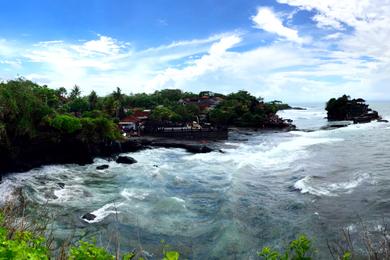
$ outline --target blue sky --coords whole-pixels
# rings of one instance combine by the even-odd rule
[[[176,88],[196,92],[207,89],[224,93],[244,89],[267,99],[280,99],[299,102],[323,101],[330,97],[345,93],[370,99],[390,99],[390,92],[386,88],[390,78],[390,1],[368,0],[266,0],[201,0],[191,1],[171,0],[115,1],[103,0],[89,1],[61,0],[30,1],[0,0],[0,80],[6,80],[21,76],[54,88],[63,86],[69,89],[77,83],[86,95],[93,89],[102,95],[109,93],[118,85],[125,93],[150,92],[164,88]]]

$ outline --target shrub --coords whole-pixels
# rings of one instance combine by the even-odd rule
[[[49,259],[48,254],[48,250],[45,243],[45,238],[40,236],[36,236],[31,232],[27,231],[23,231],[9,232],[3,225],[3,217],[4,216],[0,215],[0,259],[16,259],[20,260],[35,259]]]
[[[297,239],[292,241],[289,245],[289,249],[282,253],[279,252],[268,247],[264,247],[258,255],[262,257],[263,259],[268,260],[309,260],[313,259],[312,256],[314,252],[312,248],[312,242],[304,235],[300,235]]]
[[[73,247],[70,249],[70,253],[69,260],[104,260],[115,259],[115,257],[109,254],[105,249],[98,247],[94,244],[93,244],[86,242],[80,241],[80,245],[77,247]]]

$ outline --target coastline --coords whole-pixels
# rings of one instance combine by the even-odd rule
[[[2,175],[13,173],[23,172],[46,165],[61,164],[77,164],[82,165],[91,164],[95,158],[114,158],[122,153],[135,152],[146,149],[161,148],[181,148],[192,154],[201,153],[208,153],[219,149],[215,146],[222,140],[228,140],[229,133],[236,132],[251,132],[255,133],[268,132],[285,132],[295,130],[295,128],[268,128],[230,127],[225,138],[213,138],[213,136],[206,138],[193,138],[189,139],[152,136],[131,137],[116,141],[96,143],[84,143],[72,138],[65,139],[58,142],[53,142],[50,140],[37,140],[33,143],[21,145],[18,151],[18,156],[12,158],[5,156],[1,156],[4,162],[0,167],[0,181]]]

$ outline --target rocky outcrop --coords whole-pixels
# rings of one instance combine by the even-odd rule
[[[369,105],[365,103],[365,100],[360,98],[356,99],[352,99],[348,96],[344,95],[344,96],[337,98],[338,99],[333,98],[328,101],[326,105],[327,115],[327,119],[330,121],[353,121],[354,124],[361,123],[367,123],[373,121],[371,120],[376,120],[381,119],[377,111],[372,110]]]
[[[86,214],[82,216],[82,220],[83,219],[87,221],[93,221],[96,217],[97,216],[91,213],[86,213]]]
[[[109,165],[103,164],[105,165],[100,165],[95,168],[98,170],[102,170],[110,168],[109,167]]]
[[[131,138],[118,141],[107,142],[103,142],[95,144],[91,144],[83,143],[77,140],[70,139],[66,139],[59,141],[54,141],[50,139],[40,139],[33,142],[21,144],[15,144],[13,151],[0,150],[0,175],[11,172],[21,172],[30,170],[44,165],[55,164],[64,164],[75,163],[81,165],[93,163],[93,159],[97,157],[112,157],[122,153],[135,152],[144,149],[150,149],[154,147],[175,148],[181,148],[191,153],[204,153],[211,152],[213,149],[199,142],[189,142],[182,140],[176,140],[161,138]],[[104,169],[106,166],[101,165],[98,169]]]
[[[117,163],[126,164],[133,164],[138,162],[133,158],[128,156],[118,156],[118,158],[116,160]]]

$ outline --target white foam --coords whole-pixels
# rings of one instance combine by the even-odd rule
[[[82,219],[85,221],[89,223],[95,223],[100,222],[108,216],[112,214],[118,214],[121,212],[117,209],[120,207],[124,205],[124,203],[118,203],[120,204],[112,203],[108,203],[102,207],[90,213],[96,216],[95,219],[91,220]]]
[[[180,203],[185,204],[185,200],[181,198],[175,197],[171,197],[172,199]]]
[[[0,204],[2,204],[12,200],[15,198],[14,192],[16,187],[14,183],[7,179],[4,179],[0,184],[0,195],[1,193],[0,200]]]
[[[350,193],[357,187],[370,178],[370,175],[365,173],[365,174],[358,175],[350,180],[344,182],[330,183],[326,183],[326,178],[319,179],[312,176],[307,176],[302,179],[294,183],[294,188],[299,190],[303,193],[307,193],[318,196],[337,196],[343,193]]]
[[[133,190],[127,189],[125,189],[120,193],[122,197],[126,198],[128,200],[136,199],[139,200],[143,200],[147,197],[148,197],[150,193],[146,191],[142,190],[138,190],[132,189]]]
[[[287,137],[285,138],[288,140],[275,145],[270,144],[249,142],[247,143],[240,143],[237,148],[225,148],[226,153],[222,154],[218,152],[214,152],[206,154],[197,154],[184,156],[183,159],[189,161],[202,161],[208,163],[217,163],[224,164],[229,163],[231,166],[231,162],[239,168],[247,167],[260,168],[284,169],[289,167],[291,163],[297,160],[307,158],[311,154],[307,152],[307,148],[316,145],[344,141],[340,138],[323,137],[322,134],[316,135],[311,133],[295,132],[293,136]]]
[[[314,178],[311,176],[307,176],[302,179],[295,182],[294,187],[295,189],[300,190],[303,194],[307,193],[318,196],[335,196],[331,192],[326,189],[318,187],[311,185],[311,180]]]
[[[54,194],[57,198],[51,201],[51,202],[60,203],[73,201],[77,201],[81,198],[79,197],[83,197],[84,191],[82,186],[76,185],[66,185],[65,188],[56,190],[54,190]]]

